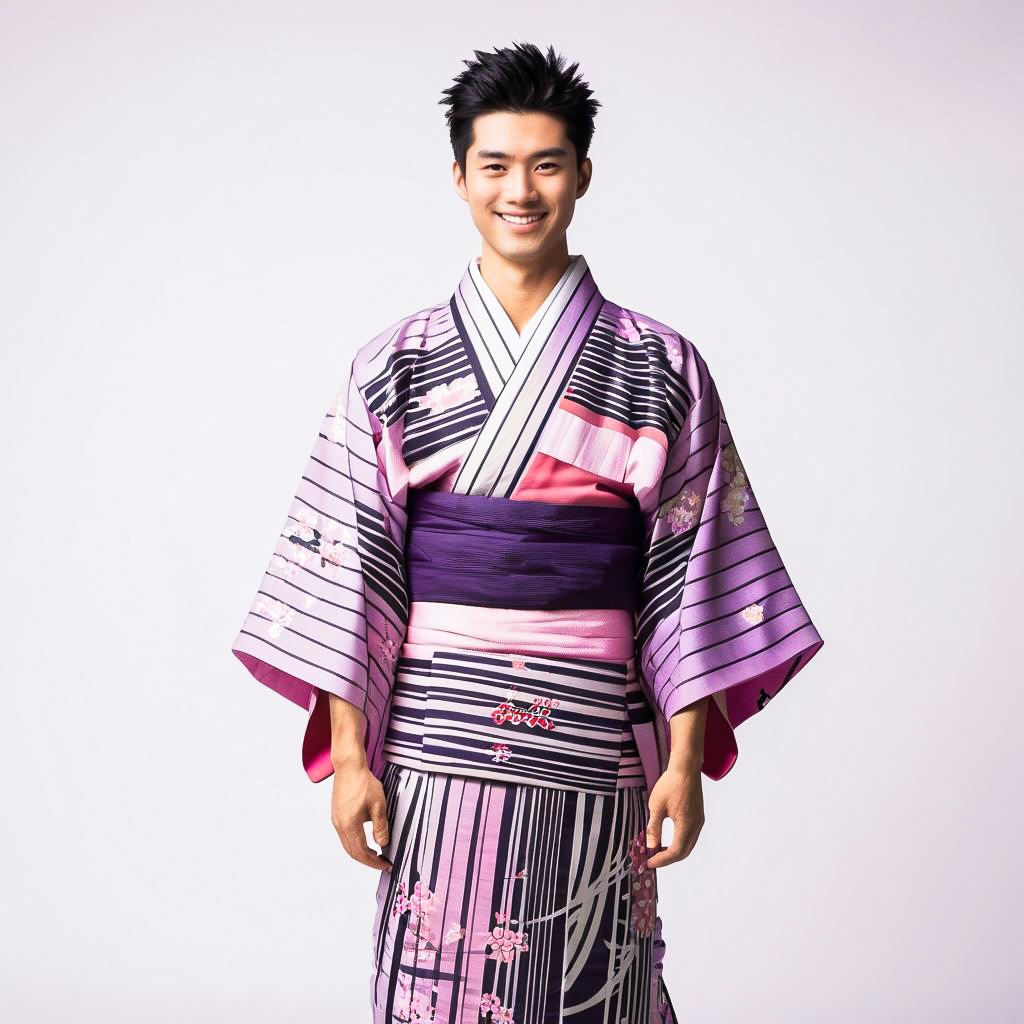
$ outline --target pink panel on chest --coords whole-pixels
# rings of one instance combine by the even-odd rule
[[[539,454],[534,457],[512,494],[514,499],[563,504],[577,504],[595,506],[620,507],[630,504],[633,492],[632,484],[607,479],[547,455]]]

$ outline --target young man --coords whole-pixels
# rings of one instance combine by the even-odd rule
[[[455,183],[483,240],[450,297],[398,321],[357,351],[341,391],[326,417],[269,567],[233,650],[256,678],[310,711],[302,758],[314,782],[334,774],[332,820],[349,855],[380,870],[371,987],[373,1021],[668,1024],[676,1020],[662,975],[663,952],[655,870],[688,856],[703,825],[701,774],[721,779],[737,759],[734,728],[763,708],[823,645],[773,544],[737,453],[714,382],[694,345],[675,330],[603,296],[583,255],[569,255],[565,233],[592,177],[589,149],[597,105],[588,87],[554,51],[520,44],[477,56],[446,91]],[[674,822],[671,845],[661,845],[664,819]],[[381,853],[370,850],[363,831],[368,820]]]

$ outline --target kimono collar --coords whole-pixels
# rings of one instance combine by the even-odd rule
[[[453,492],[511,497],[523,473],[528,469],[541,436],[570,379],[577,362],[605,304],[583,256],[573,255],[564,273],[520,334],[516,331],[504,309],[480,275],[476,260],[472,260],[449,303],[452,323],[459,337],[471,370],[466,379],[477,389],[487,413],[450,487]]]
[[[494,391],[500,390],[523,355],[573,332],[575,324],[572,314],[582,298],[584,305],[599,292],[583,254],[573,254],[566,269],[521,332],[517,331],[503,307],[481,274],[478,256],[471,259],[452,297],[450,304],[460,331],[475,351],[476,359]]]

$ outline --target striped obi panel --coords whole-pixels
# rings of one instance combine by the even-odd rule
[[[646,782],[633,728],[651,723],[653,715],[636,675],[634,625],[642,527],[631,509],[537,503],[491,496],[409,491],[406,566],[411,601],[408,633],[398,658],[383,759],[421,770],[602,793]],[[595,650],[613,657],[594,657]]]

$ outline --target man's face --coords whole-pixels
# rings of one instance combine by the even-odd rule
[[[589,157],[577,173],[575,147],[566,135],[563,121],[544,113],[493,112],[474,118],[474,137],[466,158],[466,173],[464,177],[456,161],[453,166],[456,189],[469,204],[472,218],[485,243],[507,260],[530,264],[557,250],[565,250],[564,236],[574,213],[575,202],[588,188],[592,169]],[[535,223],[514,223],[502,215],[541,216]]]

